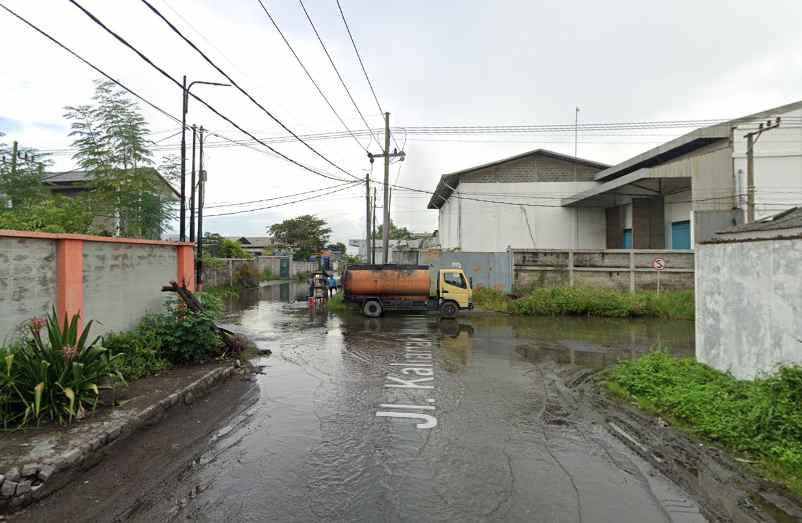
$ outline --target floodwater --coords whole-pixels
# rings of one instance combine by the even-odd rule
[[[511,317],[469,313],[450,321],[423,314],[397,314],[371,320],[354,313],[336,314],[308,310],[304,285],[281,284],[258,289],[229,304],[228,327],[248,334],[260,346],[274,353],[257,361],[263,370],[234,403],[220,407],[226,392],[212,392],[211,404],[228,411],[224,422],[214,421],[204,437],[182,442],[178,426],[171,449],[185,444],[188,463],[167,468],[182,471],[167,478],[160,463],[137,465],[148,472],[136,486],[135,476],[127,480],[112,506],[91,512],[93,520],[308,522],[312,521],[409,522],[450,521],[597,522],[704,522],[695,501],[608,434],[596,414],[567,388],[565,378],[627,358],[659,345],[678,354],[693,355],[693,323]],[[50,510],[64,510],[70,503],[65,497]],[[147,433],[133,444],[148,446]],[[97,494],[95,503],[113,503]],[[86,483],[99,482],[90,475]]]

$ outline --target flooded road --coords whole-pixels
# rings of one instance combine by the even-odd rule
[[[693,500],[606,433],[596,416],[564,387],[564,378],[626,358],[659,343],[677,353],[693,355],[693,324],[504,317],[477,314],[444,321],[433,315],[390,315],[376,320],[349,313],[338,315],[309,311],[304,301],[289,303],[306,290],[277,285],[240,298],[228,319],[234,328],[250,335],[260,347],[270,348],[274,354],[257,362],[264,369],[208,437],[196,442],[191,460],[174,481],[163,481],[135,495],[142,497],[133,509],[103,512],[111,520],[129,518],[138,521],[394,521],[704,522]]]

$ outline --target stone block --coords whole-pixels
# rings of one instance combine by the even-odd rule
[[[20,475],[19,468],[17,467],[13,467],[7,471],[5,475],[5,479],[8,481],[16,482],[20,479]]]
[[[16,488],[16,495],[21,496],[27,494],[31,491],[32,482],[29,480],[23,480],[19,482]]]
[[[39,463],[30,463],[32,464],[27,464],[22,467],[21,476],[24,477],[29,477],[36,476],[39,468]]]
[[[52,475],[55,471],[55,467],[51,465],[41,465],[38,470],[37,474],[39,478],[42,482],[46,482]]]
[[[0,488],[0,495],[7,498],[15,496],[16,490],[18,485],[16,481],[13,481],[6,479]]]

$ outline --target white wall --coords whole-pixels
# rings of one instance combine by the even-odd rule
[[[756,218],[767,216],[794,206],[802,205],[802,122],[802,109],[779,115],[782,119],[780,128],[764,132],[756,143],[754,150],[754,167],[756,194]],[[740,125],[734,132],[734,142],[733,161],[738,193],[746,195],[746,140],[743,135],[757,127],[758,121]],[[739,207],[746,209],[746,196],[739,199]]]
[[[697,244],[696,273],[696,352],[699,360],[723,371],[730,371],[738,378],[749,379],[775,371],[779,365],[793,363],[802,364],[802,263],[802,239],[783,240],[746,241],[722,244]]]
[[[597,182],[531,182],[527,183],[461,183],[458,187],[458,194],[463,195],[463,199],[451,197],[440,210],[440,239],[442,248],[478,252],[500,252],[509,248],[604,248],[606,241],[605,217],[603,209],[584,209],[560,207],[560,199],[596,186]],[[502,204],[475,201],[464,198],[474,198],[506,202]],[[534,204],[538,207],[506,204]]]

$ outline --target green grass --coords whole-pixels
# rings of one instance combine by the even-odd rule
[[[537,289],[525,296],[511,301],[507,305],[509,311],[517,314],[550,316],[565,315],[615,317],[655,317],[669,319],[686,319],[690,320],[694,318],[694,299],[692,291],[663,293],[659,295],[645,292],[630,294],[606,289],[588,288],[557,287]]]
[[[333,297],[328,300],[327,306],[329,311],[336,312],[341,312],[347,310],[347,303],[345,302],[343,292],[337,292]]]
[[[492,288],[484,287],[480,287],[473,290],[473,299],[474,305],[477,309],[500,312],[508,312],[511,299],[502,292]]]
[[[773,376],[753,381],[740,380],[688,358],[676,358],[662,352],[653,352],[635,360],[619,363],[612,372],[607,388],[614,394],[632,400],[645,410],[658,414],[678,425],[695,437],[720,444],[731,451],[757,460],[769,477],[783,483],[798,494],[802,496],[802,366],[785,367]]]

